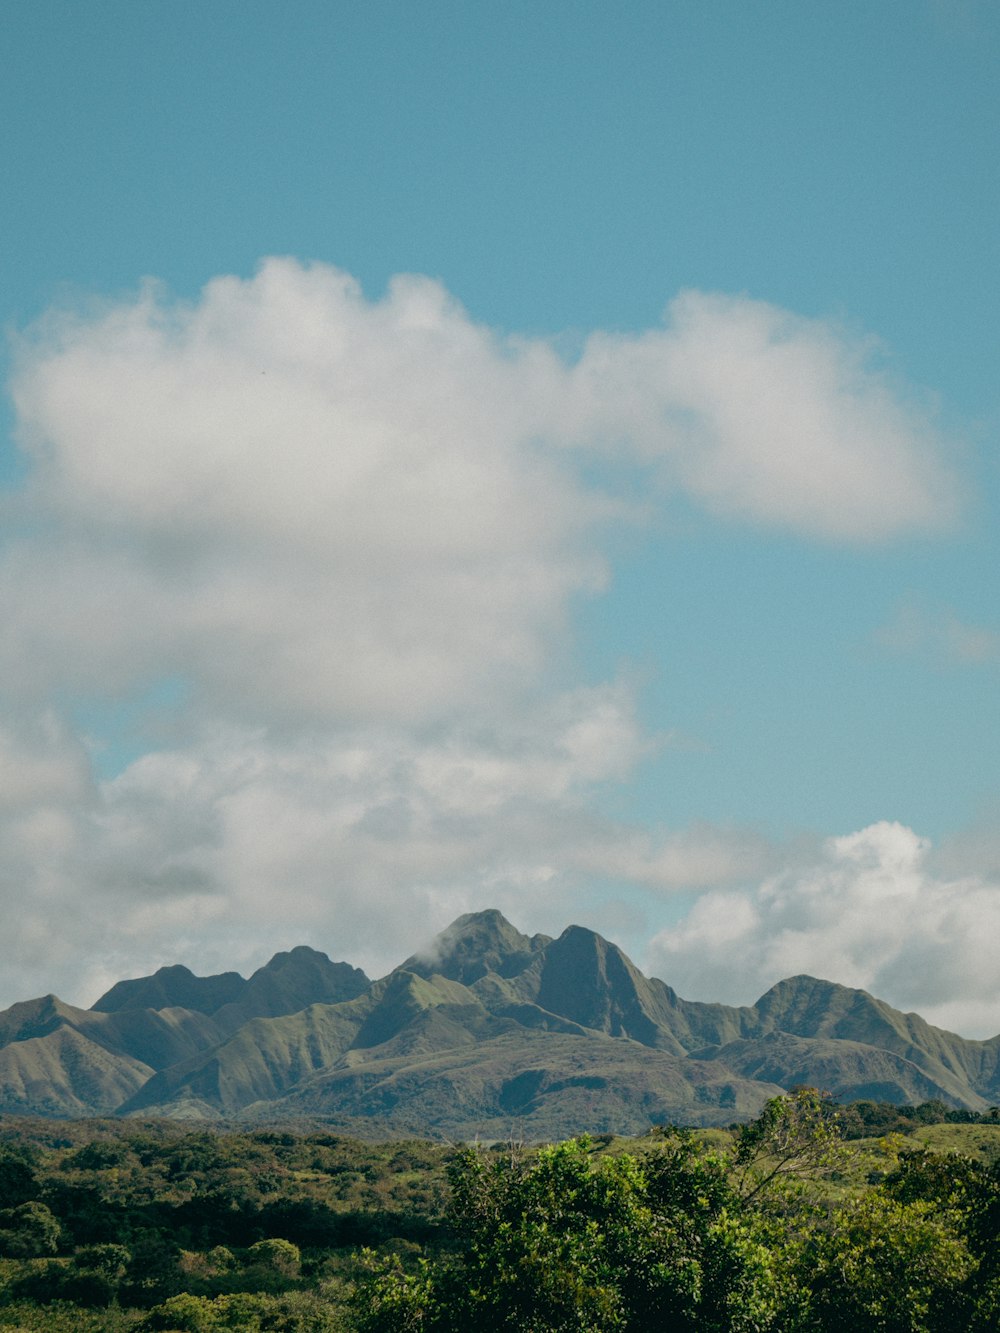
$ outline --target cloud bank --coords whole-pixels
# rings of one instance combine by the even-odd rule
[[[811,856],[801,855],[751,889],[707,892],[681,923],[653,939],[648,960],[653,970],[688,996],[747,1003],[783,977],[803,973],[864,989],[906,1010],[917,1010],[931,1022],[966,1035],[995,1036],[1000,1005],[1000,978],[997,973],[994,942],[1000,929],[1000,883],[976,874],[950,875],[935,867],[930,843],[899,823],[881,822],[853,834],[827,839]]]
[[[0,733],[0,899],[5,913],[6,1003],[45,983],[79,999],[117,977],[181,957],[200,968],[257,964],[270,948],[308,941],[378,972],[460,911],[495,903],[529,929],[562,926],[579,895],[609,882],[648,897],[706,891],[685,928],[695,940],[718,893],[774,871],[776,851],[751,830],[641,828],[600,814],[602,789],[629,780],[662,738],[644,736],[628,680],[580,685],[572,637],[575,604],[607,587],[609,537],[652,521],[662,499],[677,493],[716,516],[826,542],[866,545],[953,522],[960,490],[931,417],[880,370],[871,341],[747,298],[685,293],[668,308],[662,327],[634,334],[593,332],[570,359],[550,340],[501,334],[475,322],[436,281],[400,276],[375,300],[337,269],[273,258],[250,279],[217,278],[190,304],[149,283],[134,297],[51,314],[18,339],[12,390],[28,482],[6,498],[6,534],[0,549],[0,701],[9,726]],[[91,764],[103,741],[83,719],[129,714],[128,748],[101,778]],[[724,924],[741,951],[738,923],[767,900],[750,895]],[[170,703],[154,705],[165,682],[177,684]]]
[[[21,442],[33,465],[23,540],[8,543],[0,571],[0,608],[8,625],[0,666],[15,689],[121,690],[142,676],[186,674],[213,710],[244,716],[422,718],[474,703],[485,689],[519,688],[541,670],[566,622],[572,597],[602,587],[601,528],[628,519],[619,501],[582,478],[595,454],[644,469],[720,513],[829,540],[868,542],[947,522],[954,514],[955,485],[930,424],[892,395],[863,342],[757,301],[687,293],[669,308],[665,328],[638,335],[593,334],[570,365],[545,340],[503,337],[474,322],[436,282],[398,277],[381,300],[371,302],[345,273],[270,259],[253,279],[219,278],[191,305],[177,304],[151,283],[134,299],[76,316],[52,314],[21,341],[13,391]]]

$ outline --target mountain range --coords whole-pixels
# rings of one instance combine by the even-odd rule
[[[180,964],[116,984],[89,1009],[74,1008],[50,994],[0,1011],[0,1114],[56,1117],[128,1116],[269,1121],[309,1118],[363,1136],[556,1139],[583,1132],[641,1133],[656,1123],[723,1124],[755,1116],[767,1099],[797,1084],[816,1086],[842,1102],[864,1098],[901,1104],[935,1100],[980,1111],[1000,1100],[1000,1039],[965,1040],[860,991],[803,975],[777,983],[751,1007],[684,1001],[663,981],[645,977],[620,949],[589,929],[571,925],[557,938],[523,935],[495,909],[462,916],[431,943],[379,980],[306,946],[279,953],[247,980],[235,972],[200,978]]]

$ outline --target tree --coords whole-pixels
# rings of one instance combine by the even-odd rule
[[[241,1284],[245,1289],[260,1292],[277,1292],[286,1290],[299,1276],[301,1268],[301,1254],[297,1246],[285,1239],[279,1238],[265,1238],[253,1244],[247,1252],[247,1265],[243,1270]]]
[[[37,1183],[34,1169],[21,1153],[9,1147],[0,1147],[0,1208],[7,1209],[15,1207],[36,1197]]]
[[[668,1328],[676,1333],[744,1333],[771,1328],[777,1314],[776,1287],[766,1248],[754,1234],[754,1220],[742,1217],[739,1199],[727,1185],[723,1160],[701,1152],[691,1137],[678,1135],[647,1163],[630,1156],[593,1158],[585,1140],[542,1149],[532,1157],[488,1161],[472,1150],[459,1155],[451,1169],[451,1217],[457,1243],[454,1254],[422,1265],[417,1274],[405,1275],[398,1265],[378,1273],[361,1295],[359,1326],[368,1333],[419,1327],[431,1333],[456,1333],[473,1328],[546,1331]]]
[[[248,1257],[251,1263],[266,1269],[283,1278],[296,1278],[299,1274],[301,1263],[301,1255],[298,1247],[287,1240],[279,1238],[267,1238],[254,1243],[248,1251]]]
[[[800,1088],[789,1094],[769,1099],[757,1120],[742,1127],[737,1134],[734,1153],[734,1185],[745,1202],[759,1200],[773,1186],[790,1177],[798,1181],[824,1176],[841,1164],[849,1152],[840,1134],[838,1114],[814,1088]]]
[[[154,1330],[169,1330],[173,1333],[205,1333],[220,1326],[213,1303],[205,1298],[184,1292],[172,1296],[151,1310],[146,1322],[148,1328]]]
[[[55,1255],[59,1248],[62,1229],[58,1220],[44,1203],[32,1200],[0,1214],[0,1254],[13,1258],[35,1258]]]
[[[931,1330],[965,1333],[971,1325],[962,1287],[977,1265],[947,1213],[939,1213],[929,1201],[899,1202],[880,1189],[871,1189],[839,1210],[828,1228],[817,1230],[803,1252],[803,1288],[809,1291],[807,1327],[829,1333],[854,1333],[860,1329],[877,1329],[884,1333],[927,1333]]]
[[[967,1155],[956,1153],[938,1154],[922,1148],[903,1153],[896,1169],[886,1177],[882,1187],[890,1197],[903,1204],[921,1203],[931,1206],[938,1216],[948,1217],[964,1241],[976,1264],[964,1287],[969,1329],[990,1333],[1000,1326],[1000,1163],[988,1165]]]

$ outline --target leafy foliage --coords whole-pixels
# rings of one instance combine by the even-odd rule
[[[802,1089],[792,1095],[770,1099],[758,1120],[740,1128],[736,1136],[734,1157],[736,1187],[744,1200],[751,1201],[766,1191],[781,1178],[810,1179],[827,1174],[843,1160],[845,1154],[836,1111],[813,1089]]]
[[[367,1145],[321,1129],[305,1134],[278,1129],[204,1131],[161,1123],[3,1121],[0,1148],[0,1330],[112,1333],[220,1328],[299,1333],[455,1333],[459,1330],[668,1330],[672,1333],[996,1333],[1000,1318],[1000,1125],[946,1123],[948,1142],[968,1146],[968,1153],[934,1151],[912,1135],[848,1140],[853,1115],[807,1088],[771,1101],[753,1124],[708,1132],[664,1128],[634,1141],[605,1135],[534,1149],[503,1145],[452,1149],[415,1141]]]
[[[458,1244],[455,1252],[411,1277],[391,1267],[361,1291],[359,1328],[371,1331],[415,1327],[447,1333],[477,1326],[516,1330],[623,1329],[730,1330],[734,1333],[771,1327],[776,1313],[776,1283],[769,1256],[751,1217],[742,1216],[721,1160],[701,1151],[690,1136],[677,1135],[655,1156],[642,1161],[631,1155],[595,1159],[586,1140],[543,1149],[532,1160],[515,1156],[486,1163],[476,1152],[463,1153],[452,1166],[452,1220]]]

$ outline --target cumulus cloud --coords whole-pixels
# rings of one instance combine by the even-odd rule
[[[621,778],[645,748],[627,685],[606,685],[541,699],[520,718],[435,734],[365,726],[293,739],[222,726],[182,746],[147,753],[112,779],[90,786],[84,802],[62,773],[50,779],[29,810],[14,793],[1,828],[7,849],[0,871],[0,893],[17,961],[4,974],[7,1001],[23,997],[40,974],[72,998],[90,998],[138,963],[143,970],[179,958],[203,970],[259,964],[262,951],[307,941],[380,974],[461,912],[496,904],[525,928],[559,930],[574,916],[578,892],[598,874],[664,892],[730,880],[738,848],[734,836],[708,828],[660,837],[596,815],[590,802],[596,785]],[[74,773],[75,753],[63,762]]]
[[[828,541],[866,544],[952,520],[958,487],[931,415],[890,384],[865,338],[748,299],[685,293],[668,310],[662,327],[637,334],[592,333],[572,360],[545,339],[500,334],[475,322],[436,281],[400,276],[375,300],[337,269],[272,258],[251,278],[218,277],[189,303],[148,282],[135,297],[51,314],[18,339],[12,389],[27,481],[5,500],[6,532],[0,551],[0,705],[19,724],[0,734],[0,895],[5,909],[9,1000],[23,996],[41,976],[77,992],[133,970],[182,957],[205,968],[257,962],[279,919],[288,945],[306,939],[378,971],[456,913],[494,901],[531,929],[563,924],[579,886],[614,879],[657,894],[735,884],[772,867],[772,849],[746,830],[641,830],[595,814],[595,791],[630,777],[648,750],[627,684],[573,686],[572,617],[576,601],[606,587],[605,535],[648,517],[630,501],[636,475],[650,481],[650,505],[672,487],[718,515]],[[134,710],[133,760],[107,781],[95,781],[73,718],[95,703]],[[154,739],[143,704],[166,678],[183,686]]]
[[[1000,979],[997,974],[994,943],[1000,924],[1000,882],[977,875],[950,876],[935,866],[930,842],[899,823],[881,822],[850,835],[827,839],[810,857],[800,852],[794,862],[753,888],[712,891],[701,897],[682,923],[658,935],[651,944],[649,961],[654,971],[686,995],[749,1004],[779,979],[803,973],[865,989],[907,1011],[915,1010],[934,1023],[967,1035],[992,1036],[1000,1029]]]
[[[599,525],[624,518],[622,505],[581,479],[580,466],[594,450],[649,468],[721,513],[829,539],[866,542],[941,523],[953,514],[955,486],[931,423],[893,395],[861,343],[820,321],[805,321],[761,302],[688,293],[670,307],[665,328],[634,336],[592,335],[575,364],[564,363],[545,340],[500,336],[476,323],[436,282],[397,278],[381,300],[369,301],[351,278],[331,268],[270,259],[252,279],[217,278],[194,304],[176,303],[152,283],[135,298],[81,315],[52,315],[22,339],[13,387],[20,437],[34,467],[23,510],[29,528],[0,563],[0,609],[9,628],[0,661],[6,680],[38,692],[66,682],[75,689],[119,688],[136,674],[189,673],[214,709],[298,716],[422,717],[533,676],[547,659],[574,595],[603,586]]]
[[[959,490],[943,459],[942,443],[926,405],[907,400],[876,365],[877,345],[824,321],[803,319],[762,301],[687,291],[669,305],[665,328],[634,337],[594,334],[574,372],[585,405],[581,426],[648,460],[665,465],[668,478],[717,513],[829,540],[865,543],[880,540],[907,529],[935,528],[954,519]]]
[[[66,678],[77,689],[117,688],[138,674],[187,673],[211,707],[251,716],[415,718],[452,710],[484,689],[532,678],[562,624],[570,595],[600,586],[604,568],[589,535],[613,506],[578,483],[563,458],[537,447],[533,381],[547,378],[542,352],[504,348],[427,280],[399,279],[380,303],[368,303],[351,280],[332,270],[271,260],[252,281],[218,279],[194,307],[171,306],[155,288],[90,319],[52,319],[23,347],[14,392],[22,439],[35,465],[27,501],[32,519],[49,527],[11,546],[0,570],[0,605],[12,629],[2,655],[6,678],[38,691]]]
[[[577,849],[576,863],[580,868],[609,880],[639,885],[658,894],[672,894],[678,891],[695,890],[742,883],[766,872],[775,863],[776,849],[756,830],[722,827],[700,822],[687,828],[658,835],[643,829],[618,829],[614,835],[586,842]]]
[[[823,322],[802,320],[766,304],[691,293],[673,305],[676,347],[669,378],[675,405],[691,419],[690,450],[678,465],[681,478],[718,511],[837,539],[867,541],[910,527],[932,526],[952,517],[955,493],[937,458],[937,441],[924,413],[908,408],[871,366],[872,345],[848,338]]]

